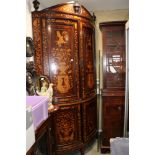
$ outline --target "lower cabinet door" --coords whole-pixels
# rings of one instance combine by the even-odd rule
[[[83,109],[82,112],[83,118],[82,120],[83,124],[83,138],[85,143],[89,142],[96,134],[97,132],[97,99],[95,96],[92,100],[86,102],[82,105]]]
[[[48,151],[46,143],[46,140],[44,136],[37,142],[37,144],[35,150],[35,155],[48,155]]]
[[[103,96],[103,100],[102,121],[102,128],[103,132],[102,137],[102,146],[105,148],[110,147],[110,138],[121,137],[123,136],[124,117],[124,96]]]
[[[82,146],[81,129],[81,108],[80,104],[76,104],[78,105],[73,105],[61,106],[60,104],[60,108],[58,112],[54,114],[54,120],[53,122],[55,134],[55,148],[57,153],[61,153],[66,152],[69,150],[71,150],[80,149]]]
[[[48,118],[49,119],[47,119],[39,126],[35,132],[35,136],[36,142],[35,140],[34,148],[32,149],[34,149],[33,153],[34,151],[34,155],[50,155],[54,154],[52,152],[51,134],[51,115],[49,115]]]

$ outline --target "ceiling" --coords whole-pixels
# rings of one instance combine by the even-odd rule
[[[124,9],[128,9],[129,7],[129,0],[79,0],[77,1],[90,11],[97,11],[112,10]],[[68,2],[72,0],[37,0],[39,1],[42,8],[42,9],[58,4]]]

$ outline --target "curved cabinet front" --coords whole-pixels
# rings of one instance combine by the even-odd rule
[[[96,94],[92,99],[87,101],[82,104],[82,112],[83,128],[82,127],[83,134],[83,139],[85,144],[87,143],[96,135],[97,131],[97,99]]]
[[[97,132],[97,115],[96,94],[95,96],[88,100],[83,101],[74,103],[66,104],[68,105],[63,105],[59,104],[60,108],[58,112],[54,114],[54,124],[55,138],[56,152],[57,154],[61,154],[65,152],[76,150],[80,150],[83,151],[86,144],[90,142]]]
[[[55,6],[39,11],[33,11],[32,16],[33,34],[35,49],[35,67],[37,74],[46,75],[53,84],[54,96],[53,94],[54,104],[60,105],[60,110],[54,116],[54,123],[56,146],[56,154],[63,154],[64,152],[76,150],[81,150],[81,154],[84,154],[83,149],[86,144],[94,137],[97,131],[97,117],[96,86],[95,53],[95,44],[94,39],[95,35],[94,22],[92,17],[90,13],[81,5],[81,12],[78,14],[74,12],[74,3],[66,3]]]

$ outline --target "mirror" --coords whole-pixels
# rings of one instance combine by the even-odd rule
[[[32,57],[34,54],[34,44],[32,38],[28,37],[26,37],[26,57]]]

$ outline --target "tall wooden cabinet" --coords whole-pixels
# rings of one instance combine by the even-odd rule
[[[102,128],[103,132],[102,137],[102,143],[101,152],[105,152],[109,150],[110,142],[110,138],[121,137],[123,136],[124,113],[125,91],[125,66],[126,62],[125,51],[125,21],[120,21],[122,22],[114,22],[100,23],[100,28],[102,33],[103,51],[103,81],[102,102],[103,107],[102,112]]]
[[[96,135],[97,129],[97,115],[96,86],[95,82],[96,80],[95,63],[94,32],[94,23],[93,18],[89,12],[81,5],[79,13],[74,13],[74,3],[70,3],[66,3],[50,7],[41,11],[33,11],[32,16],[33,36],[35,48],[35,64],[37,73],[43,75],[47,76],[54,85],[54,104],[59,104],[59,112],[54,115],[54,125],[56,144],[56,154],[62,154],[65,152],[75,150],[80,150],[83,155],[83,149],[86,144]]]

